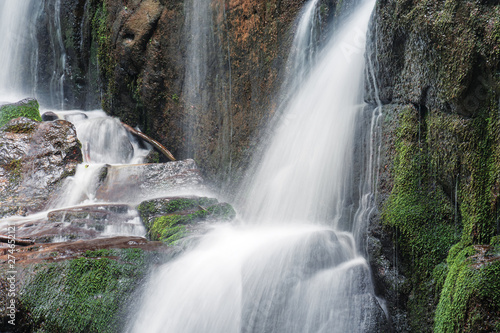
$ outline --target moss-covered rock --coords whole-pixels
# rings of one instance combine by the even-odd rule
[[[453,206],[451,200],[436,183],[436,178],[433,174],[427,137],[428,115],[420,112],[411,104],[397,109],[397,123],[394,146],[393,187],[383,209],[382,219],[385,224],[396,230],[396,239],[398,250],[401,254],[400,262],[403,272],[410,278],[406,286],[408,314],[410,322],[414,327],[418,326],[430,329],[433,324],[432,320],[434,308],[438,301],[439,287],[434,284],[433,273],[435,267],[446,259],[449,250],[460,238],[461,227],[455,224]]]
[[[498,234],[498,215],[500,191],[500,125],[498,113],[500,97],[500,55],[498,51],[498,21],[500,6],[494,1],[402,0],[377,1],[376,15],[373,19],[368,54],[375,66],[374,75],[380,95],[375,97],[372,82],[368,83],[367,100],[374,102],[378,96],[384,104],[384,113],[390,110],[395,112],[386,115],[382,159],[384,164],[380,173],[379,201],[386,233],[393,234],[394,264],[408,279],[406,285],[398,290],[399,297],[389,299],[389,306],[406,309],[412,331],[482,331],[495,330],[486,311],[480,310],[489,308],[486,299],[474,296],[474,304],[463,305],[461,317],[473,319],[474,323],[460,319],[451,325],[443,323],[442,314],[455,312],[451,302],[444,302],[443,297],[453,298],[454,291],[450,291],[450,281],[457,281],[449,262],[461,251],[473,245],[489,244]],[[474,286],[472,274],[464,273],[461,284]],[[493,275],[488,275],[490,283],[496,283]],[[440,315],[435,317],[438,302]]]
[[[0,107],[0,127],[1,127],[8,123],[10,120],[21,117],[25,117],[37,121],[42,121],[39,110],[39,106],[38,102],[34,99],[27,98],[15,103],[9,104],[5,104]]]
[[[88,251],[81,257],[75,259],[53,263],[35,265],[31,267],[32,275],[24,285],[19,297],[23,309],[28,317],[32,331],[41,332],[118,332],[124,323],[123,317],[126,313],[126,305],[132,301],[133,293],[146,273],[151,254],[140,249],[103,249],[92,251]]]
[[[185,236],[186,236],[189,226],[197,222],[208,220],[226,221],[234,218],[236,214],[232,206],[226,203],[219,203],[215,198],[197,197],[170,197],[144,201],[136,208],[140,212],[141,218],[148,232],[148,235],[151,240],[160,240],[169,243],[171,243]]]
[[[443,332],[500,332],[500,248],[489,246],[469,246],[464,249],[462,244],[457,245],[458,250],[451,251],[447,260],[448,272],[441,294],[436,314],[434,331],[439,333]]]

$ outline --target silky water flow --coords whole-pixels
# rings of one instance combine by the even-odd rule
[[[142,301],[135,310],[126,331],[131,332],[281,332],[285,333],[324,332],[377,332],[385,318],[381,305],[374,295],[368,264],[358,249],[353,231],[357,227],[341,228],[339,221],[344,219],[345,197],[351,186],[356,122],[363,108],[362,97],[363,86],[365,38],[374,2],[370,0],[362,3],[318,55],[305,80],[289,102],[247,189],[247,199],[240,209],[242,223],[215,225],[212,230],[198,239],[195,246],[173,260],[156,269],[147,284]],[[309,5],[301,17],[308,19],[314,18]],[[310,36],[306,28],[304,38]]]

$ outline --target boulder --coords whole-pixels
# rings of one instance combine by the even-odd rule
[[[33,120],[38,121],[42,121],[39,110],[39,105],[36,99],[27,98],[22,100],[15,103],[5,104],[0,107],[0,127],[4,125],[11,120],[20,117],[26,117]]]
[[[23,215],[44,210],[52,193],[60,187],[64,178],[75,173],[76,167],[82,160],[82,154],[74,126],[69,122],[62,120],[40,123],[27,118],[21,117],[12,120],[0,128],[0,217],[12,215]]]
[[[53,121],[59,119],[58,115],[51,111],[46,111],[48,112],[43,113],[41,117],[43,121]]]
[[[108,165],[103,180],[97,190],[96,199],[109,202],[125,202],[138,204],[137,198],[153,198],[178,195],[185,193],[202,192],[206,192],[207,188],[200,172],[195,162],[191,159],[186,160],[164,163],[132,165]]]
[[[0,271],[0,295],[16,305],[15,330],[6,322],[10,319],[4,310],[0,315],[0,332],[34,332],[38,331],[59,332],[120,332],[124,330],[125,322],[122,318],[128,309],[128,304],[143,284],[151,265],[170,257],[173,251],[159,242],[150,242],[142,237],[114,237],[50,244],[37,244],[27,247],[18,247],[16,254],[15,276],[5,270]],[[0,262],[5,263],[10,259],[8,248],[0,249]],[[13,275],[15,279],[16,293],[9,293]]]
[[[217,199],[204,197],[190,196],[184,197],[170,197],[154,199],[141,202],[137,208],[148,233],[148,237],[152,240],[160,240],[169,243],[176,241],[185,236],[188,231],[197,223],[203,221],[225,221],[233,219],[236,214],[232,206],[226,203],[219,203]]]

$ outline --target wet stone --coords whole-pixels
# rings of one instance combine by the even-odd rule
[[[25,118],[17,118],[12,120],[0,129],[0,218],[13,215],[22,215],[41,211],[45,209],[52,194],[61,187],[63,179],[75,173],[76,167],[82,160],[81,150],[74,126],[69,122],[62,120],[58,120],[51,122],[38,122]]]

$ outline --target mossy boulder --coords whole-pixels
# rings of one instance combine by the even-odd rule
[[[450,253],[447,262],[448,274],[442,290],[439,304],[436,312],[434,332],[438,333],[453,332],[500,332],[500,247],[492,246],[470,246],[463,248],[463,244],[459,243]]]
[[[25,117],[37,121],[42,121],[42,119],[39,110],[39,105],[36,99],[27,98],[15,103],[9,104],[5,104],[0,107],[0,127],[1,127],[8,123],[10,120],[21,117]]]
[[[122,328],[124,323],[123,319],[127,312],[127,304],[131,303],[134,291],[140,284],[146,273],[152,254],[143,250],[131,248],[132,249],[102,249],[86,252],[80,257],[70,260],[49,263],[37,264],[31,267],[32,273],[22,288],[19,298],[24,315],[30,324],[30,331],[45,332],[118,332]]]
[[[175,242],[187,234],[189,227],[198,222],[210,220],[215,221],[225,221],[233,219],[236,214],[232,206],[226,203],[219,203],[215,198],[199,197],[192,196],[190,197],[172,197],[150,200],[142,202],[137,208],[151,240],[160,240],[169,243]]]

